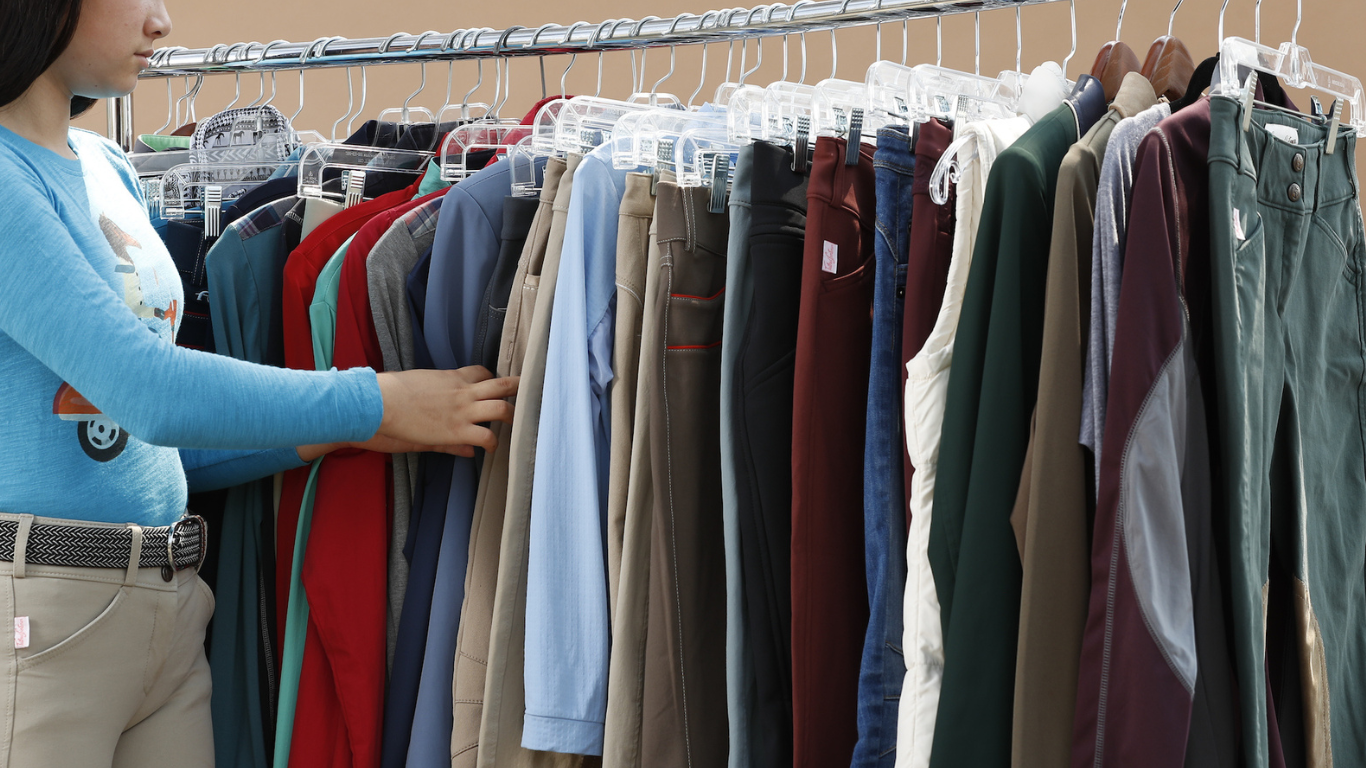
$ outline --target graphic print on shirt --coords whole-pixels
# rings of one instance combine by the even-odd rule
[[[153,282],[145,293],[135,256],[143,255],[141,244],[115,224],[108,216],[100,214],[99,225],[117,260],[115,272],[122,277],[124,302],[152,330],[168,340],[173,338],[179,305],[162,286],[154,268],[149,270]],[[110,462],[124,452],[129,435],[68,384],[63,383],[53,398],[53,414],[62,420],[76,422],[78,442],[87,456],[98,462]]]

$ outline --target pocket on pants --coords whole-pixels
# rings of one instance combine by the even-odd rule
[[[28,635],[26,648],[16,648],[19,670],[31,669],[82,645],[100,632],[117,615],[129,596],[127,588],[119,583],[44,577],[11,578],[14,600],[14,626],[16,630],[20,619],[26,619]]]

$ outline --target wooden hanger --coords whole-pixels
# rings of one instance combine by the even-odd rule
[[[1115,39],[1104,46],[1098,54],[1090,74],[1101,82],[1108,100],[1112,102],[1118,93],[1124,79],[1129,72],[1141,71],[1141,65],[1137,55],[1130,46],[1120,41],[1120,34],[1128,0],[1124,0],[1121,6]]]
[[[1157,95],[1173,101],[1181,99],[1192,78],[1196,66],[1188,48],[1182,41],[1172,35],[1175,14],[1185,0],[1179,0],[1169,19],[1169,27],[1166,35],[1157,38],[1151,46],[1140,73],[1151,82]]]
[[[1142,67],[1141,74],[1152,83],[1155,93],[1160,97],[1164,96],[1170,100],[1180,99],[1185,93],[1185,87],[1190,82],[1196,66],[1187,46],[1179,39],[1171,36],[1161,36],[1154,42]]]

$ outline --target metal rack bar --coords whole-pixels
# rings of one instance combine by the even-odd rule
[[[163,48],[158,50],[141,78],[163,78],[205,73],[305,69],[518,56],[531,56],[649,48],[733,40],[737,38],[780,36],[800,32],[949,15],[1065,1],[1061,0],[976,0],[953,2],[932,0],[799,0],[793,4],[777,3],[747,9],[738,8],[641,21],[626,19],[568,25],[548,24],[538,28],[513,26],[506,30],[484,29],[459,30],[449,34],[399,34],[384,38],[322,38],[311,43],[241,43],[204,49]]]
[[[463,29],[447,34],[428,32],[418,35],[400,33],[384,38],[351,39],[327,36],[309,43],[224,43],[204,50],[169,47],[156,50],[149,66],[138,77],[145,79],[211,74],[349,67],[518,56],[536,56],[648,48],[730,41],[741,38],[765,37],[1060,2],[1067,0],[798,0],[794,2],[681,14],[676,18],[616,19],[594,24],[579,22],[571,25],[547,24],[534,29],[525,27]],[[126,96],[109,101],[109,136],[130,152],[134,144],[132,96]]]

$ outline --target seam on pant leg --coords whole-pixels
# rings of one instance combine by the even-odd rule
[[[4,721],[0,726],[0,736],[3,740],[3,750],[0,750],[0,768],[9,768],[13,741],[14,722],[16,714],[15,702],[17,694],[18,660],[17,650],[11,642],[6,648],[7,654],[4,687]],[[12,623],[15,607],[15,600],[12,575],[0,576],[3,580],[3,587],[8,604],[8,609],[5,613]]]
[[[678,673],[683,709],[683,724],[686,765],[691,766],[691,744],[687,700],[681,596],[679,586],[679,573],[676,542],[677,538],[672,477],[673,471],[669,395],[667,383],[668,336],[671,302],[665,298],[663,316],[663,339],[666,347],[661,352],[661,390],[663,394],[664,414],[664,437],[666,457],[666,475],[670,529],[670,545],[678,631],[679,655]],[[667,279],[666,297],[672,294],[674,266],[670,266]]]

